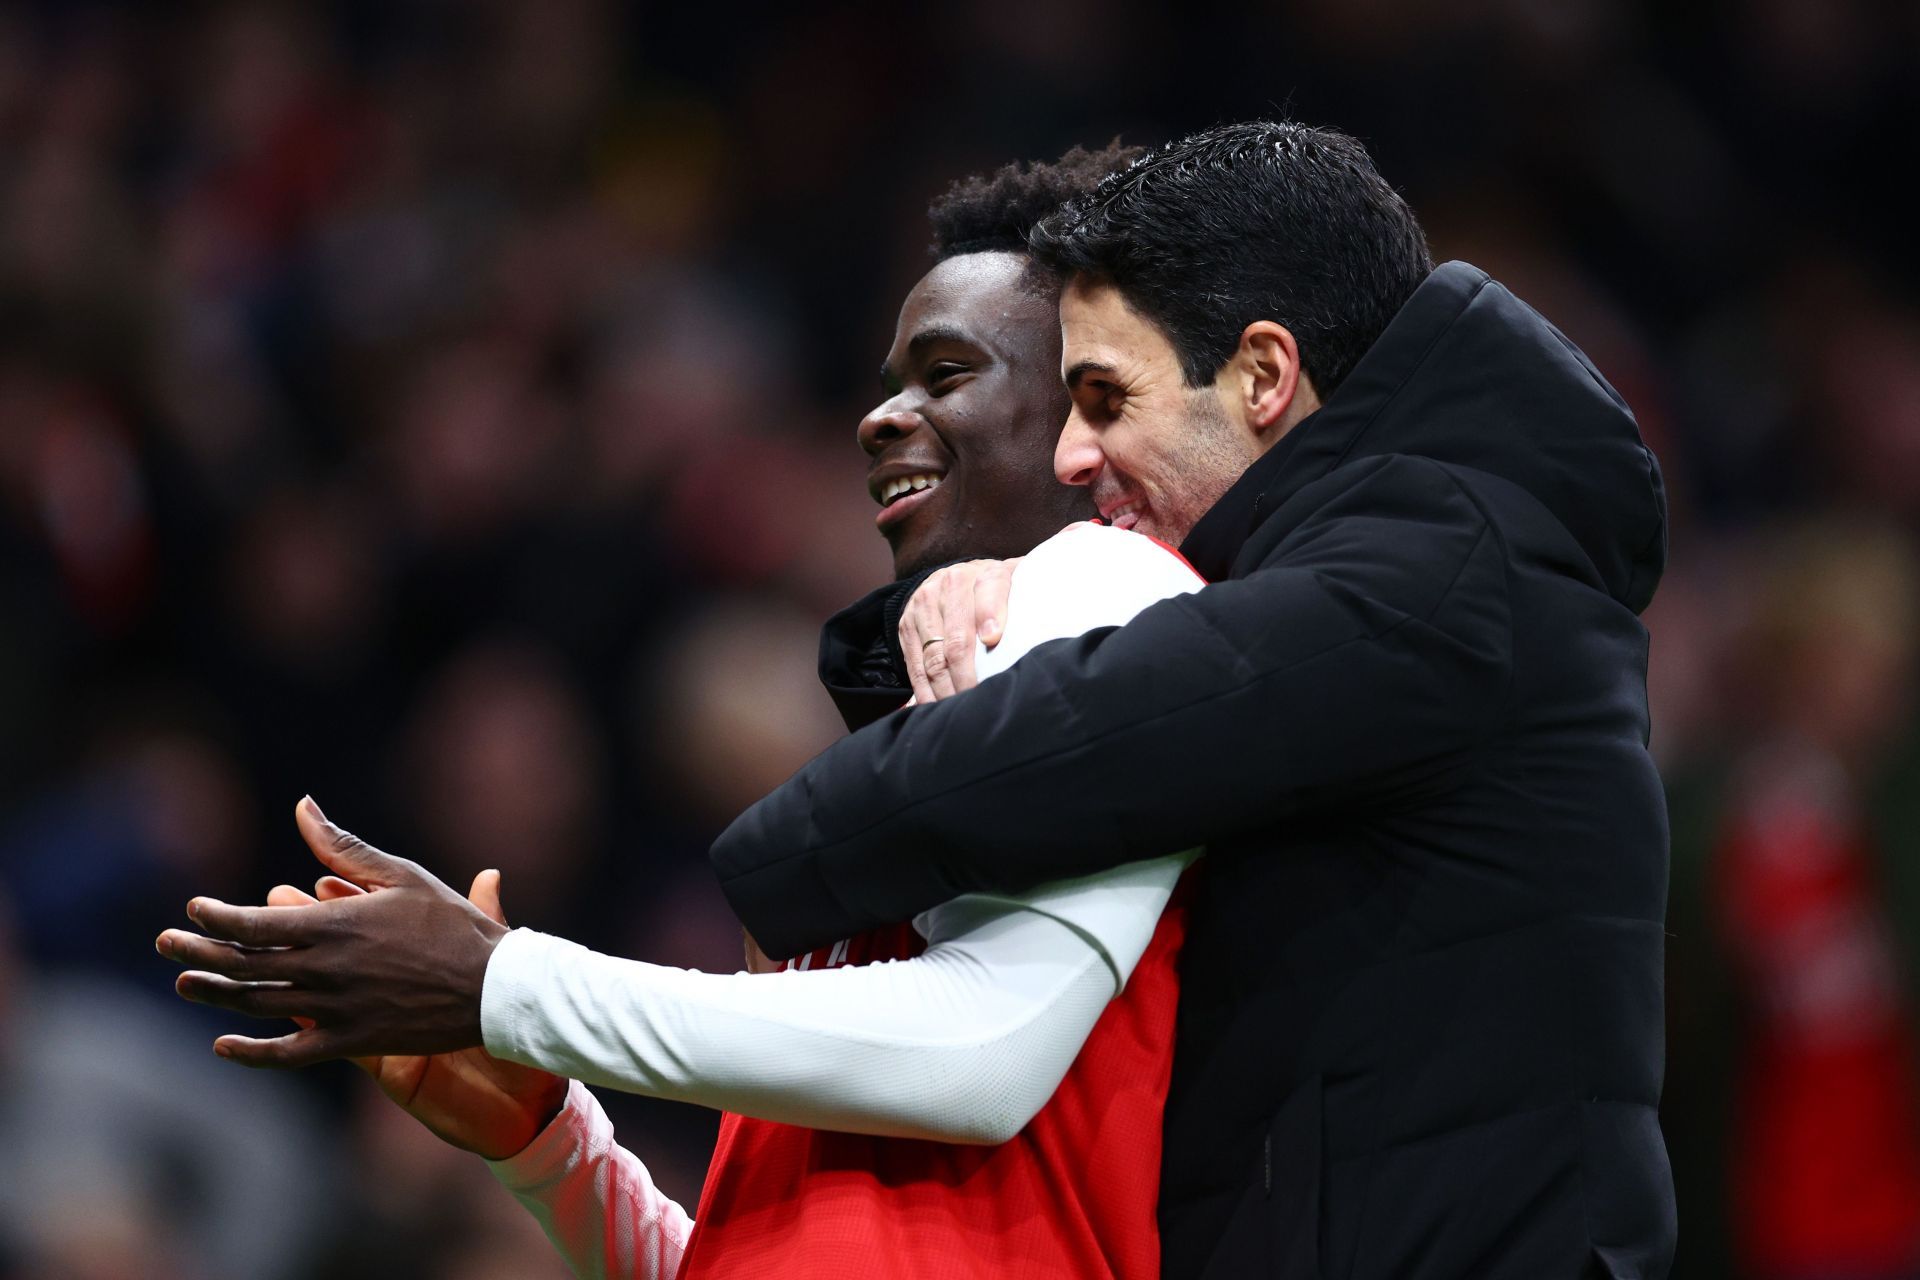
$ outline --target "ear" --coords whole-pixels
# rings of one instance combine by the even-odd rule
[[[1234,380],[1229,389],[1244,422],[1260,440],[1263,448],[1275,442],[1320,403],[1301,368],[1297,342],[1289,329],[1276,322],[1263,320],[1247,325],[1225,372]]]

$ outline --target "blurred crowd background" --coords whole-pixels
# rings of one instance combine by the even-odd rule
[[[1665,465],[1674,511],[1672,567],[1650,613],[1655,741],[1674,811],[1666,1127],[1681,1201],[1681,1276],[1876,1280],[1920,1275],[1920,721],[1914,693],[1920,602],[1920,258],[1904,188],[1920,116],[1920,8],[1895,0],[1129,2],[641,6],[586,0],[134,5],[0,2],[0,1152],[0,1278],[528,1279],[562,1274],[537,1232],[475,1161],[438,1145],[343,1064],[291,1076],[245,1073],[208,1052],[230,1020],[178,1002],[151,941],[198,891],[247,902],[316,873],[290,821],[297,798],[460,885],[480,867],[502,867],[509,918],[646,960],[736,969],[740,939],[702,856],[713,833],[839,731],[811,673],[817,624],[887,574],[854,438],[901,295],[926,264],[925,203],[957,175],[1120,135],[1147,144],[1217,121],[1284,112],[1358,133],[1424,218],[1437,256],[1479,263],[1557,321],[1626,394]],[[690,1108],[614,1098],[621,1135],[689,1205],[698,1195],[714,1120]]]

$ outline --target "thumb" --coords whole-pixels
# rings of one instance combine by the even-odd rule
[[[330,822],[313,799],[307,795],[296,805],[296,823],[304,840],[317,859],[331,871],[351,883],[368,888],[392,887],[409,881],[408,865],[402,860],[381,852]]]
[[[468,896],[471,903],[494,921],[502,925],[507,924],[501,901],[501,874],[498,870],[488,869],[477,873]]]

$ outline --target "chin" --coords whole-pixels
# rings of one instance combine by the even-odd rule
[[[893,566],[894,580],[900,581],[914,576],[926,570],[949,563],[962,557],[931,554],[925,554],[909,557],[896,557]]]
[[[933,550],[912,539],[906,539],[893,547],[892,569],[895,580],[901,580],[913,576],[924,569],[943,562]]]
[[[907,538],[894,548],[893,564],[896,580],[906,578],[927,570],[963,560],[982,558],[998,558],[998,553],[977,543],[972,547],[966,546],[964,537],[950,542],[937,536],[922,538]]]

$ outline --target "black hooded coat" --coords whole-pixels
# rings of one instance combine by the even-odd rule
[[[1663,937],[1669,847],[1662,786],[1647,751],[1645,608],[1665,562],[1662,477],[1624,402],[1566,337],[1483,272],[1452,262],[1431,274],[1328,402],[1255,463],[1195,528],[1182,550],[1213,586],[1148,608],[1129,625],[1039,647],[1000,678],[950,700],[889,715],[837,744],[740,817],[713,847],[713,860],[738,915],[771,955],[793,955],[973,891],[1011,891],[1204,844],[1186,945],[1160,1204],[1166,1276],[1379,1280],[1666,1276],[1676,1233],[1671,1177],[1657,1115],[1663,1063]]]

